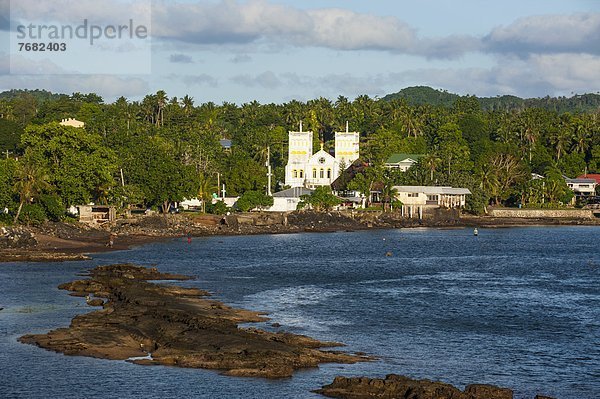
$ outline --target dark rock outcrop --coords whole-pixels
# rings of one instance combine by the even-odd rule
[[[445,383],[426,380],[415,380],[401,375],[390,374],[384,379],[357,377],[350,378],[344,377],[336,377],[332,383],[314,392],[333,398],[350,399],[455,399],[513,399],[513,394],[512,390],[489,385],[475,384],[467,386],[464,391]],[[544,398],[540,396],[536,398]]]
[[[157,364],[195,368],[218,369],[230,375],[274,378],[289,377],[295,369],[313,367],[325,362],[351,363],[370,360],[366,357],[338,352],[320,350],[321,347],[340,346],[336,343],[321,342],[308,337],[283,332],[273,333],[252,328],[239,328],[238,323],[259,322],[267,319],[259,313],[229,307],[220,302],[208,299],[208,293],[197,289],[151,283],[146,280],[176,280],[189,279],[185,276],[159,273],[156,269],[148,269],[131,265],[114,265],[96,268],[90,272],[90,279],[63,284],[60,288],[72,291],[72,295],[85,297],[89,300],[104,298],[102,310],[75,317],[68,328],[61,328],[45,334],[22,336],[19,341],[66,354],[131,361],[140,364],[153,365]]]
[[[0,249],[13,249],[17,248],[19,249],[35,247],[37,245],[37,241],[34,234],[28,229],[24,227],[0,227]]]

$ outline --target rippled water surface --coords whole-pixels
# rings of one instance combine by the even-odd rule
[[[478,238],[469,230],[408,229],[367,232],[208,238],[157,243],[127,251],[96,255],[93,261],[56,264],[0,264],[0,364],[0,398],[112,398],[119,397],[152,398],[175,397],[196,398],[318,398],[310,392],[340,375],[382,376],[392,372],[419,378],[442,380],[462,388],[468,383],[488,383],[514,388],[516,398],[532,398],[538,393],[565,399],[600,399],[600,228],[592,227],[550,228],[481,229]],[[233,305],[264,311],[285,330],[348,344],[346,350],[366,352],[380,357],[378,362],[353,365],[327,365],[296,373],[292,379],[269,381],[260,379],[224,377],[213,371],[138,366],[124,362],[65,356],[16,342],[19,336],[68,325],[74,315],[89,311],[82,298],[71,297],[56,288],[59,283],[70,281],[87,268],[119,261],[158,266],[160,270],[197,276],[197,280],[183,283],[210,290],[216,298]]]

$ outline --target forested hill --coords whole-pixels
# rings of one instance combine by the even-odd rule
[[[0,92],[0,99],[5,100],[12,100],[21,97],[25,95],[30,95],[34,98],[39,102],[44,102],[50,100],[57,100],[61,98],[65,94],[58,94],[43,90],[12,89],[12,90]]]
[[[521,110],[527,108],[541,108],[550,111],[555,111],[559,113],[570,112],[583,112],[594,111],[600,109],[600,94],[588,93],[590,94],[576,95],[569,97],[551,97],[523,99],[519,97],[507,95],[494,97],[475,97],[481,106],[482,110],[488,111],[503,110],[501,111],[514,110]],[[411,105],[418,105],[429,104],[433,106],[441,106],[450,108],[458,98],[469,96],[462,96],[443,90],[437,90],[427,86],[416,86],[406,88],[396,93],[385,96],[383,100],[388,101],[396,99],[404,99]]]

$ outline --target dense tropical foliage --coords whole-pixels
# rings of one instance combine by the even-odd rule
[[[585,172],[600,171],[600,113],[595,95],[579,96],[575,99],[540,99],[536,102],[523,100],[517,107],[498,102],[494,107],[475,97],[456,95],[450,103],[424,99],[417,102],[406,98],[375,99],[362,95],[353,100],[340,96],[334,101],[324,98],[302,102],[294,100],[281,104],[195,103],[192,97],[175,98],[160,90],[138,102],[120,98],[109,105],[95,94],[59,95],[41,91],[11,91],[0,96],[0,209],[9,208],[10,216],[3,215],[4,219],[23,219],[22,214],[60,218],[56,213],[57,202],[63,207],[91,202],[124,206],[133,204],[167,211],[173,202],[192,197],[208,199],[225,187],[228,196],[245,195],[249,202],[265,202],[255,194],[266,192],[267,178],[266,162],[268,152],[273,170],[273,193],[282,187],[287,154],[287,130],[296,129],[302,120],[305,128],[315,132],[315,148],[321,139],[327,150],[333,151],[334,132],[345,129],[346,122],[361,135],[361,159],[371,166],[347,181],[345,188],[367,193],[379,183],[383,202],[390,202],[390,188],[398,184],[467,186],[473,193],[469,200],[469,209],[479,212],[491,204],[534,206],[565,203],[571,194],[561,176],[575,177]],[[418,164],[405,173],[385,171],[382,166],[391,153],[423,153]],[[86,123],[85,129],[62,126],[56,122],[73,117]],[[222,138],[234,143],[229,150],[220,145]],[[531,172],[544,176],[543,181],[531,179]]]

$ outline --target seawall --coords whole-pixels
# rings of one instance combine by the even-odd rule
[[[592,210],[580,209],[565,209],[561,210],[539,209],[494,209],[489,212],[490,217],[503,218],[525,218],[532,219],[545,218],[552,219],[556,218],[565,219],[594,219],[594,214]]]

